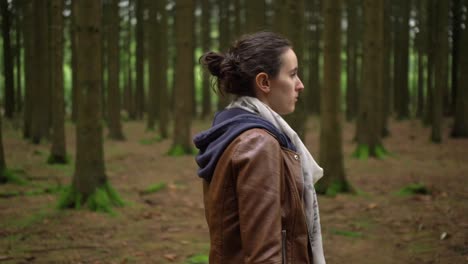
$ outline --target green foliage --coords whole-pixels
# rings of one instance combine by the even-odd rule
[[[83,206],[92,211],[103,212],[113,214],[112,207],[117,206],[123,206],[124,202],[123,201],[115,190],[107,183],[99,187],[90,195],[86,197],[76,189],[73,185],[66,188],[64,190],[61,194],[59,199],[58,206],[59,209],[63,209],[72,208],[79,209]]]
[[[193,256],[192,256],[189,258],[188,258],[186,263],[189,264],[208,264],[209,260],[209,259],[208,255],[204,254],[198,254]]]
[[[356,151],[354,152],[352,156],[360,160],[367,160],[369,156],[369,147],[367,145],[363,144],[359,144],[357,147]]]
[[[380,159],[383,159],[386,155],[387,157],[388,153],[387,150],[382,146],[384,145],[378,145],[375,150],[376,157]]]
[[[354,238],[361,238],[363,237],[363,233],[359,232],[349,231],[334,229],[332,229],[331,232],[333,234],[347,237]]]
[[[180,145],[174,145],[168,152],[168,154],[169,156],[178,157],[186,155],[192,155],[196,152],[192,149],[193,148],[187,149]]]
[[[400,189],[396,194],[402,196],[406,196],[418,194],[422,194],[427,195],[425,194],[430,194],[430,191],[424,184],[420,183],[413,183],[415,184],[411,184]]]
[[[20,177],[15,173],[11,170],[7,169],[3,169],[5,170],[2,173],[6,180],[6,182],[15,184],[20,185],[25,185],[29,184],[29,181]]]
[[[151,185],[141,192],[141,194],[148,194],[155,193],[161,190],[166,189],[167,185],[165,182],[161,182],[159,183],[158,183]]]
[[[151,145],[155,143],[157,143],[163,141],[163,138],[159,135],[155,136],[154,138],[142,139],[138,142],[142,145]]]
[[[54,155],[50,154],[47,160],[47,164],[67,164],[69,161],[70,160],[68,155],[64,157]]]
[[[348,182],[339,181],[335,181],[334,183],[333,181],[325,191],[325,195],[330,196],[335,196],[339,193],[353,192],[353,190],[351,186],[350,186]]]
[[[354,153],[351,156],[360,160],[366,160],[369,158],[370,154],[370,149],[368,145],[364,144],[359,144],[356,149]],[[385,149],[383,145],[379,144],[381,145],[376,146],[375,151],[375,157],[379,159],[383,159],[386,155],[387,156],[391,154]]]

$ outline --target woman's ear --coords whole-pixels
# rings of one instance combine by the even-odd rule
[[[261,72],[256,75],[255,80],[256,85],[260,91],[261,91],[266,94],[270,92],[270,84],[268,74],[264,73],[266,72]]]

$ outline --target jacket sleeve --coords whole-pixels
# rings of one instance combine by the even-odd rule
[[[279,144],[274,137],[262,130],[253,129],[246,133],[246,136],[239,142],[232,159],[234,174],[238,176],[235,181],[238,200],[238,204],[241,238],[244,255],[244,263],[268,264],[281,263],[282,259],[281,220],[281,211],[280,190],[281,150]]]

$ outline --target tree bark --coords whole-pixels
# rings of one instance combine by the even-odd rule
[[[347,52],[346,67],[347,74],[346,97],[346,118],[348,122],[354,119],[358,110],[357,101],[358,94],[357,83],[357,78],[358,74],[357,67],[357,55],[358,49],[357,14],[358,4],[356,0],[349,0],[346,2],[346,6],[348,21],[347,36],[346,41],[347,39],[346,54]]]
[[[13,55],[11,45],[10,30],[11,32],[11,14],[8,2],[7,0],[0,0],[0,5],[2,21],[3,52],[3,61],[4,85],[4,103],[5,117],[9,119],[13,118],[13,115],[15,111],[15,96],[13,68]]]
[[[33,69],[32,64],[34,63],[33,58],[34,49],[33,40],[33,4],[31,0],[25,0],[23,3],[23,21],[22,28],[24,39],[24,59],[25,81],[24,106],[23,138],[27,139],[31,138],[32,134],[32,114],[33,106],[32,95],[34,82],[33,75]]]
[[[455,103],[455,112],[454,125],[451,134],[452,137],[459,138],[467,138],[468,136],[468,79],[465,77],[468,76],[468,30],[466,27],[462,30],[460,30],[459,41],[460,39],[459,52],[459,75],[457,87],[457,95]],[[461,0],[465,7],[468,6],[468,0]]]
[[[32,67],[31,71],[33,75],[32,100],[32,142],[35,144],[39,144],[42,138],[50,138],[49,129],[51,124],[49,111],[51,94],[50,89],[50,76],[49,68],[45,65],[49,65],[48,35],[48,20],[47,1],[33,1],[34,18],[33,43],[34,47],[33,52]]]
[[[159,131],[161,138],[166,139],[169,135],[168,131],[169,113],[170,104],[167,99],[169,95],[167,78],[168,60],[168,24],[166,6],[166,0],[159,0],[156,9],[158,19],[156,29],[157,42],[155,46],[157,55],[156,54],[157,64],[149,66],[156,68],[151,72],[157,73],[155,83],[158,95],[157,99],[158,107]],[[192,61],[191,65],[193,65]]]
[[[357,136],[358,146],[356,154],[359,158],[367,158],[367,155],[374,157],[382,157],[384,153],[381,140],[382,123],[381,118],[383,118],[383,100],[384,96],[383,87],[383,76],[384,70],[383,65],[384,25],[384,0],[364,0],[364,20],[365,18],[364,29],[363,50],[366,50],[363,54],[363,77],[361,93],[358,115],[358,131]]]
[[[62,16],[64,4],[63,0],[51,0],[51,24],[50,31],[51,39],[50,37],[51,57],[51,64],[52,80],[51,82],[53,94],[52,100],[53,116],[53,132],[51,152],[48,162],[51,163],[67,163],[65,136],[65,126],[64,122],[65,112],[64,98],[63,75],[63,30],[64,20]]]
[[[7,177],[6,176],[6,168],[7,170],[5,159],[3,147],[2,127],[2,117],[0,114],[0,183],[4,183],[8,181]]]
[[[265,0],[256,0],[254,1],[250,0],[246,0],[245,2],[246,6],[245,11],[246,9],[246,32],[249,33],[253,33],[260,30],[265,29],[266,25],[266,5]]]
[[[397,17],[397,24],[395,34],[395,50],[399,52],[394,53],[395,58],[394,67],[395,78],[394,85],[395,96],[394,97],[394,101],[398,119],[404,119],[409,118],[409,97],[408,78],[409,56],[409,22],[410,4],[408,0],[400,0],[396,3],[397,9],[396,15]]]
[[[74,2],[75,8],[76,29],[75,33],[77,49],[77,99],[79,104],[76,129],[76,156],[75,171],[73,176],[72,185],[78,192],[82,194],[84,201],[95,192],[97,188],[108,182],[105,173],[102,132],[101,93],[102,78],[101,71],[102,64],[101,47],[101,18],[102,6],[100,1],[90,0],[81,0]]]
[[[230,45],[229,46],[230,35],[231,35],[229,19],[229,0],[220,0],[219,3],[219,50],[222,52],[226,52]],[[218,94],[218,111],[226,107],[230,100],[230,96],[227,94]]]
[[[433,96],[432,125],[431,140],[438,143],[442,141],[442,130],[444,98],[444,92],[447,90],[448,82],[448,21],[449,5],[448,1],[436,1],[435,5],[436,15],[436,42],[434,47],[435,51],[435,83]]]
[[[209,0],[202,0],[201,4],[202,14],[201,16],[202,20],[201,24],[202,50],[203,53],[209,51],[211,46],[211,39],[210,35],[211,31],[211,25],[210,21],[211,15],[211,8]],[[212,111],[211,102],[211,98],[210,79],[209,74],[207,70],[203,70],[202,81],[202,112],[201,117],[204,119],[210,115]]]
[[[109,117],[108,121],[109,137],[114,140],[124,140],[124,136],[122,130],[121,120],[120,116],[121,108],[120,83],[120,50],[119,46],[120,24],[118,0],[111,0],[107,6],[109,9],[108,39],[107,43],[108,77],[108,108],[107,112]]]
[[[327,193],[331,194],[339,192],[349,191],[350,187],[346,179],[343,160],[341,122],[342,116],[340,108],[341,104],[341,93],[340,89],[341,69],[341,62],[340,58],[341,50],[341,0],[329,0],[324,2],[324,84],[321,91],[321,111],[320,146],[320,152],[319,156],[320,164],[324,169],[324,177],[320,180],[316,186],[317,193]]]
[[[310,13],[310,17],[308,29],[307,34],[309,41],[309,64],[308,62],[309,69],[308,84],[305,89],[306,102],[305,104],[307,113],[318,114],[320,111],[320,57],[321,52],[320,48],[321,30],[321,12],[320,5],[318,0],[314,0],[312,1],[306,1],[306,7]]]
[[[173,144],[170,152],[175,155],[180,154],[188,154],[192,153],[190,128],[192,115],[191,111],[192,107],[192,100],[191,93],[194,82],[193,69],[193,53],[194,49],[193,30],[192,26],[194,23],[194,8],[192,0],[179,0],[176,5],[175,32],[177,55],[175,68],[177,76],[175,79],[175,115]]]
[[[145,45],[144,18],[143,16],[145,7],[144,4],[144,0],[136,0],[136,49],[136,80],[135,103],[136,117],[141,120],[143,118],[143,114],[145,107],[145,100],[144,102],[145,94],[144,89],[145,67],[144,68],[145,60]]]

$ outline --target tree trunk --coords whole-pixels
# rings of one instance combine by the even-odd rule
[[[85,205],[92,210],[99,210],[110,211],[109,207],[113,205],[122,205],[121,201],[109,185],[105,174],[105,170],[103,149],[101,99],[102,72],[101,39],[102,30],[101,23],[102,6],[100,1],[90,0],[73,1],[76,23],[76,36],[77,53],[77,100],[79,104],[76,129],[76,158],[75,169],[70,190],[62,197],[59,207],[64,208],[78,208]]]
[[[23,4],[21,0],[12,2],[17,13],[15,17],[15,31],[16,35],[15,46],[16,70],[16,84],[15,103],[16,107],[14,112],[20,113],[22,112],[23,104],[22,99],[23,101],[22,92],[22,72],[23,74],[22,65],[22,27],[23,19],[22,19],[24,11],[22,6]]]
[[[437,19],[435,17],[434,0],[429,0],[426,7],[427,9],[427,36],[426,34],[428,44],[427,49],[427,85],[426,89],[427,93],[424,114],[424,118],[423,123],[426,125],[432,124],[433,100],[434,78],[434,71],[435,51],[434,47],[435,43],[435,33],[433,28],[437,25],[433,22]]]
[[[321,113],[320,152],[319,156],[320,164],[324,169],[324,176],[316,186],[317,193],[330,194],[341,192],[350,191],[351,189],[346,179],[343,160],[341,122],[342,117],[340,109],[341,103],[340,78],[341,80],[341,62],[340,58],[341,50],[341,0],[329,0],[324,2],[324,82],[321,93]]]
[[[222,52],[226,52],[229,47],[229,43],[231,32],[230,33],[229,12],[229,0],[220,0],[219,3],[219,50]],[[230,96],[227,94],[218,94],[218,111],[226,107],[230,100]]]
[[[425,81],[426,79],[424,75],[425,63],[425,56],[427,48],[426,41],[427,43],[426,31],[426,27],[427,23],[426,14],[427,9],[426,6],[426,0],[418,0],[418,6],[417,15],[418,27],[419,31],[416,36],[416,41],[418,61],[418,79],[417,98],[416,115],[419,119],[423,117],[424,109],[424,101]]]
[[[157,115],[158,92],[157,86],[158,84],[158,66],[159,60],[157,47],[159,39],[158,32],[158,18],[157,20],[158,5],[157,1],[152,1],[148,3],[149,13],[149,24],[148,28],[149,40],[149,45],[148,49],[149,55],[148,63],[149,71],[149,86],[148,101],[148,105],[147,130],[155,130],[155,123]]]
[[[162,139],[168,138],[168,133],[169,111],[170,105],[167,99],[169,95],[167,80],[168,58],[168,24],[166,6],[166,0],[161,0],[157,2],[157,8],[156,8],[158,20],[156,30],[157,42],[155,46],[157,55],[156,54],[157,63],[151,66],[156,68],[152,72],[156,73],[156,86],[158,96],[157,99],[158,106],[159,132]],[[189,64],[193,65],[193,62]]]
[[[32,99],[32,142],[35,144],[39,144],[42,138],[50,138],[49,132],[50,124],[50,116],[49,111],[51,94],[50,89],[50,79],[49,68],[45,65],[49,65],[48,35],[48,22],[47,1],[33,1],[34,19],[33,25],[34,29],[33,32],[33,52],[32,67],[31,71],[33,75]]]
[[[191,140],[191,133],[190,133],[192,113],[191,114],[192,104],[191,90],[192,92],[194,83],[193,68],[193,53],[194,49],[193,30],[192,26],[194,23],[194,8],[192,0],[179,0],[176,5],[175,32],[177,55],[175,68],[177,76],[175,80],[175,115],[173,144],[170,153],[174,155],[183,154],[188,154],[192,153]]]
[[[33,56],[34,51],[33,30],[33,4],[31,0],[28,0],[23,3],[23,22],[22,27],[24,39],[24,54],[25,86],[24,105],[24,109],[23,138],[27,139],[31,138],[32,134],[32,118],[33,104],[32,97],[34,81],[33,76],[33,68],[32,64],[34,63]]]
[[[12,119],[15,109],[15,97],[13,67],[13,55],[11,47],[10,33],[11,27],[11,13],[8,4],[8,0],[0,0],[0,4],[2,23],[3,51],[3,61],[4,85],[4,103],[5,117]]]
[[[384,19],[383,54],[383,71],[382,82],[383,96],[385,99],[382,104],[383,110],[382,115],[381,135],[384,137],[389,135],[388,120],[392,112],[391,102],[392,88],[392,71],[391,62],[392,46],[391,25],[391,0],[384,0]]]
[[[357,14],[358,4],[356,0],[348,0],[346,4],[347,15],[348,19],[347,38],[346,37],[347,43],[346,50],[347,54],[346,67],[347,74],[346,97],[346,118],[348,122],[354,119],[358,110],[357,101],[358,94],[357,83],[357,78],[358,74],[357,67],[358,37],[357,30]]]
[[[436,9],[436,26],[435,30],[436,34],[436,42],[434,47],[435,51],[435,83],[433,96],[432,125],[431,140],[438,143],[442,141],[442,124],[443,120],[444,92],[447,90],[448,82],[448,21],[449,5],[448,1],[436,1],[435,11]]]
[[[136,0],[136,49],[136,83],[135,98],[135,102],[136,118],[142,120],[143,116],[145,102],[144,100],[145,96],[144,89],[145,67],[145,58],[144,53],[145,55],[144,19],[143,15],[145,6],[144,5],[144,0]]]
[[[51,152],[48,162],[51,163],[67,163],[65,140],[65,126],[64,121],[65,113],[64,98],[63,75],[63,14],[62,16],[64,4],[63,0],[53,0],[51,3],[51,19],[50,34],[51,59],[50,68],[52,73],[53,71],[51,84],[53,93],[52,101],[53,115],[53,132]]]
[[[467,138],[468,136],[468,79],[465,77],[468,76],[468,29],[465,27],[464,29],[460,29],[460,33],[459,38],[460,42],[459,49],[459,75],[457,87],[457,95],[455,103],[455,112],[454,125],[451,134],[452,137]],[[461,0],[465,7],[468,6],[468,0]]]
[[[108,75],[108,111],[107,109],[108,118],[109,137],[114,140],[124,140],[124,136],[122,132],[122,128],[120,115],[121,109],[120,82],[120,53],[119,44],[120,24],[118,0],[111,0],[109,4],[105,7],[109,8],[109,16],[107,45]]]
[[[2,117],[0,114],[0,183],[4,183],[8,181],[7,177],[6,176],[6,168],[7,170],[5,159],[3,147],[2,130]]]
[[[363,77],[360,102],[358,114],[358,132],[357,137],[358,145],[356,153],[358,158],[367,158],[367,154],[374,157],[382,157],[385,152],[382,146],[381,138],[382,124],[381,118],[383,117],[383,100],[384,96],[383,89],[383,70],[384,20],[384,0],[364,0],[364,20],[365,18],[364,29],[363,50],[366,50],[363,54]]]
[[[266,14],[265,16],[266,9],[266,5],[265,0],[257,0],[253,1],[251,0],[247,0],[245,1],[246,9],[245,7],[246,13],[246,32],[249,33],[253,33],[260,30],[265,29],[266,25]]]
[[[202,21],[201,29],[202,53],[209,51],[211,46],[211,39],[210,35],[211,31],[211,25],[210,21],[211,15],[211,8],[209,0],[202,0],[201,5],[202,13],[201,17]],[[204,119],[210,115],[212,111],[211,104],[211,98],[210,79],[209,74],[207,70],[203,70],[202,83],[202,113],[201,117]]]
[[[76,34],[76,22],[75,15],[74,15],[76,11],[74,9],[75,5],[72,4],[71,11],[71,25],[70,29],[71,47],[71,73],[72,82],[71,93],[72,101],[71,99],[72,108],[71,106],[72,111],[71,116],[72,121],[76,123],[77,119],[78,106],[77,97],[78,90],[77,85],[77,64],[76,66],[77,59]]]
[[[306,1],[306,8],[308,9],[310,18],[307,32],[309,47],[309,62],[308,64],[309,68],[308,85],[306,85],[305,94],[306,100],[305,106],[308,113],[318,114],[320,111],[320,57],[321,21],[321,14],[319,0],[315,0],[311,1]]]
[[[408,0],[400,0],[396,3],[397,9],[396,15],[397,17],[397,22],[395,34],[395,50],[399,52],[394,53],[395,58],[394,67],[395,78],[394,85],[395,96],[394,101],[398,119],[404,119],[409,118],[409,97],[408,78],[409,56],[409,22],[410,4]]]
[[[463,9],[462,0],[452,0],[452,16],[453,14],[452,23],[452,49],[451,53],[452,57],[451,72],[451,103],[449,109],[450,114],[455,114],[455,108],[457,98],[459,69],[460,53],[460,34],[462,22],[462,11]]]
[[[125,64],[126,74],[125,72],[126,79],[123,100],[124,98],[124,108],[127,112],[129,120],[133,120],[136,118],[134,108],[134,99],[133,76],[132,59],[133,55],[132,46],[131,44],[133,39],[132,24],[132,18],[133,20],[132,12],[134,0],[129,0],[129,5],[127,9],[126,34],[125,44],[126,56],[126,66]]]

